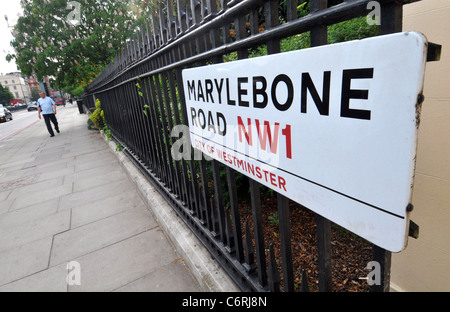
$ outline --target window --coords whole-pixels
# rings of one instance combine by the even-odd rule
[[[8,81],[5,80],[5,84],[8,84]]]
[[[15,82],[15,80],[12,80],[13,85]]]
[[[19,96],[18,92],[15,92],[16,99],[17,98],[19,98]]]
[[[14,86],[14,90],[17,90],[17,86]]]

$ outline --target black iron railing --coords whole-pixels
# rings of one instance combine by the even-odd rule
[[[309,0],[309,14],[299,17],[297,7],[305,1],[285,0],[280,14],[280,1],[247,0],[239,1],[192,0],[188,2],[178,0],[175,9],[170,1],[160,5],[158,11],[149,19],[145,28],[137,32],[109,66],[90,86],[89,91],[84,97],[84,104],[93,109],[96,99],[100,99],[108,125],[113,135],[124,147],[129,156],[165,197],[174,209],[239,286],[246,291],[291,291],[315,289],[322,291],[339,290],[334,279],[333,226],[330,221],[313,214],[315,237],[303,238],[314,242],[313,254],[306,257],[316,269],[309,269],[295,261],[299,253],[303,255],[309,250],[294,239],[292,213],[305,207],[296,206],[281,194],[269,196],[276,207],[271,215],[272,225],[278,228],[275,235],[267,230],[266,193],[257,182],[246,178],[215,161],[197,160],[193,157],[175,160],[171,150],[179,134],[172,136],[171,132],[175,125],[188,125],[181,71],[186,68],[224,62],[224,57],[236,52],[238,59],[248,58],[250,49],[265,45],[268,54],[280,53],[280,41],[288,37],[309,32],[310,46],[327,45],[327,26],[367,15],[369,0],[348,0],[329,7],[328,0]],[[378,34],[402,31],[402,5],[408,1],[378,0],[381,7],[381,23]],[[389,291],[390,252],[371,245],[370,258],[382,264],[382,282],[372,287],[372,291]],[[360,276],[366,275],[365,267],[360,267]]]

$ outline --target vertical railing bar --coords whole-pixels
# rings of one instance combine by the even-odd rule
[[[192,194],[191,198],[194,202],[195,210],[193,210],[199,218],[201,217],[200,196],[196,174],[195,162],[192,156],[193,154],[193,150],[194,149],[190,148],[190,154],[189,165],[191,173],[191,188]],[[179,95],[181,103],[181,107],[184,124],[188,126],[185,98],[185,97],[181,68],[177,68],[176,71],[176,80],[177,82]],[[190,136],[186,136],[186,140],[188,140],[189,145],[191,147]]]
[[[297,19],[297,0],[287,0],[286,5],[287,17],[287,22]]]
[[[164,109],[166,113],[166,116],[168,124],[168,128],[166,128],[167,132],[168,142],[170,142],[170,147],[174,146],[173,145],[172,138],[170,134],[174,126],[173,120],[172,118],[173,116],[171,107],[171,103],[175,103],[176,102],[170,99],[168,90],[167,86],[168,80],[168,76],[167,72],[163,72],[161,75],[163,83],[163,95],[165,100],[164,103]],[[172,172],[173,188],[175,194],[182,198],[180,183],[179,171],[173,158],[171,150],[169,149],[170,168]]]
[[[209,181],[207,176],[206,161],[203,156],[202,158],[199,162],[201,179],[202,181],[202,189],[203,203],[202,210],[201,208],[203,218],[206,222],[206,225],[209,230],[209,231],[213,231],[213,222],[214,220],[212,214],[212,209],[210,200],[209,185],[208,187]]]
[[[251,203],[253,218],[256,253],[256,259],[258,271],[258,280],[261,286],[267,286],[267,278],[264,239],[261,203],[259,185],[257,182],[252,179],[249,179],[251,200]]]
[[[150,87],[151,89],[149,78],[144,78],[142,82],[142,87],[143,93],[148,102],[147,103],[148,107],[147,112],[147,119],[148,117],[147,123],[149,130],[150,135],[152,139],[152,152],[154,156],[154,161],[151,165],[152,170],[158,177],[161,176],[162,164],[161,165],[162,158],[159,153],[158,144],[157,138],[158,136],[155,130],[154,114],[153,113],[152,107],[154,104],[151,94]]]
[[[236,178],[234,170],[227,166],[226,168],[228,184],[229,188],[229,196],[231,215],[233,222],[233,229],[234,239],[236,250],[236,257],[241,264],[244,260],[242,234],[241,224],[239,211],[238,206],[237,189],[236,182]]]
[[[381,5],[379,35],[389,34],[402,31],[403,5],[401,1],[394,1],[394,2]],[[391,253],[391,252],[375,245],[373,245],[373,259],[380,264],[381,272],[381,281],[380,285],[374,284],[371,288],[371,292],[389,292],[390,288]]]
[[[139,157],[141,161],[145,158],[144,154],[145,155],[144,151],[145,149],[143,136],[144,136],[142,129],[142,125],[141,118],[142,118],[140,106],[142,102],[139,96],[136,84],[136,81],[133,81],[131,85],[132,94],[134,101],[135,105],[134,106],[136,125],[138,133],[136,134],[139,147]],[[136,67],[136,71],[135,74],[137,74],[138,69]]]
[[[149,106],[149,102],[144,90],[145,78],[139,81],[141,96],[140,96],[143,104],[142,107],[142,124],[143,132],[145,143],[145,154],[147,157],[146,166],[151,169],[151,165],[155,162],[155,160],[153,145],[153,139],[149,127],[149,119],[148,115],[149,113],[145,107],[145,105]],[[146,112],[144,115],[144,111]]]
[[[281,248],[284,291],[287,292],[294,292],[294,280],[292,259],[291,240],[291,235],[289,200],[284,196],[277,192],[277,200]],[[278,2],[273,0],[265,3],[264,5],[264,9],[266,25],[266,29],[268,30],[279,25]],[[280,40],[272,40],[267,43],[267,48],[268,54],[280,53]]]
[[[133,95],[136,103],[135,111],[136,109],[136,118],[138,130],[139,131],[138,136],[140,147],[140,157],[145,163],[148,159],[147,146],[147,142],[145,134],[143,119],[144,114],[143,113],[143,98],[139,94],[140,91],[137,86],[138,80],[133,82],[134,86],[131,87],[134,89]],[[139,41],[140,43],[141,34],[139,33]],[[136,69],[138,73],[140,69]],[[141,45],[141,43],[138,44]]]
[[[150,120],[152,119],[150,106],[152,105],[150,97],[148,90],[148,79],[144,78],[140,83],[145,104],[149,107],[145,109],[146,111],[146,115],[144,121],[145,128],[146,130],[146,134],[149,140],[149,152],[151,156],[151,161],[148,165],[151,169],[151,171],[155,172],[159,172],[159,158],[157,155],[154,133],[151,128],[152,121]],[[155,164],[157,165],[155,169]]]
[[[215,224],[217,219],[214,207],[213,206],[210,201],[209,187],[208,185],[209,181],[206,172],[206,162],[203,156],[199,162],[201,175],[203,186],[203,199],[204,207],[206,214],[206,220],[208,229],[216,234],[216,228]],[[199,0],[191,0],[191,9],[193,13],[193,20],[195,27],[201,22],[202,16],[201,4]],[[206,50],[203,39],[202,41],[203,36],[199,36],[201,37],[194,38],[196,50],[196,53],[200,53]],[[204,60],[200,65],[206,65]]]
[[[293,292],[294,290],[294,279],[292,258],[291,241],[291,229],[290,218],[289,199],[277,192],[277,199],[278,213],[280,234],[281,248],[282,259],[283,277],[284,291]]]
[[[196,26],[200,23],[202,19],[201,14],[201,5],[200,0],[190,0],[191,13],[192,21],[193,24],[190,26]]]
[[[317,214],[316,213],[317,235],[318,263],[319,287],[319,291],[324,292],[330,292],[332,289],[332,276],[331,253],[331,222],[327,219]]]
[[[254,252],[251,234],[248,222],[248,220],[246,220],[244,226],[245,239],[244,244],[245,255],[244,260],[245,258],[245,262],[243,265],[249,274],[253,273],[256,267],[254,260]]]
[[[278,2],[278,0],[271,0],[264,3],[264,11],[266,26],[266,30],[269,30],[279,25]],[[275,40],[271,40],[267,42],[267,47],[269,55],[270,54],[279,53],[280,51],[280,41],[281,40],[277,39]]]
[[[143,52],[142,35],[142,30],[137,30],[136,34],[137,38],[137,50],[138,52],[137,61],[140,61],[143,57]],[[141,74],[141,72],[138,72],[138,74]]]
[[[178,34],[184,34],[187,28],[188,28],[186,24],[186,12],[183,0],[177,0],[177,11],[178,23],[178,27],[179,29]]]
[[[245,38],[246,35],[245,16],[239,16],[234,20],[235,32],[236,39],[237,41]],[[248,58],[248,48],[244,48],[237,51],[238,57],[238,59],[243,59]]]
[[[135,63],[137,62],[139,58],[139,54],[138,47],[139,46],[138,41],[138,37],[137,30],[133,35],[133,42],[132,40],[133,46],[133,63]]]
[[[153,104],[151,107],[152,108],[153,120],[155,131],[155,135],[157,139],[158,145],[157,147],[159,152],[160,157],[161,173],[159,177],[164,184],[168,187],[168,183],[167,179],[168,175],[167,168],[167,160],[166,156],[164,152],[164,146],[161,135],[161,131],[160,117],[158,111],[158,102],[157,97],[155,93],[155,89],[156,89],[154,80],[158,79],[158,76],[154,77],[155,76],[150,76],[148,82],[149,80],[149,88]]]
[[[148,47],[148,54],[151,54],[154,50],[154,43],[153,39],[152,30],[153,30],[151,25],[150,24],[150,20],[146,18],[147,37]]]
[[[269,287],[269,291],[274,292],[280,292],[280,285],[281,279],[278,271],[277,264],[274,252],[273,244],[272,242],[269,246],[269,267],[268,271]]]
[[[142,38],[144,45],[144,57],[149,55],[150,51],[150,45],[148,40],[149,36],[148,31],[149,33],[148,20],[146,20],[145,23],[144,28],[142,34]]]
[[[186,10],[184,4],[182,0],[177,0],[178,18],[179,35],[180,34],[184,34],[188,27],[187,25]],[[184,58],[186,54],[186,43],[182,43],[179,47],[180,60]]]
[[[134,63],[134,38],[133,34],[130,38],[129,45],[128,43],[129,60],[129,61],[130,66],[133,62]],[[129,78],[128,76],[127,78]]]
[[[131,88],[132,92],[131,93],[132,101],[135,103],[134,108],[135,119],[137,132],[135,135],[138,143],[139,148],[138,149],[139,154],[138,154],[141,161],[145,159],[145,152],[144,154],[145,149],[144,140],[143,136],[144,137],[142,129],[142,124],[141,120],[143,113],[141,114],[142,110],[140,108],[141,102],[142,104],[140,97],[136,88],[135,82],[131,82]]]
[[[192,27],[193,23],[193,13],[190,4],[187,4],[186,7],[186,18],[187,28],[189,29]],[[191,56],[194,55],[195,44],[195,40],[189,40],[186,44],[188,50],[186,51],[187,55]]]
[[[162,79],[162,75],[154,75],[154,80],[155,92],[157,97],[157,101],[159,108],[159,117],[157,121],[157,124],[160,130],[162,136],[160,140],[164,140],[165,142],[162,147],[163,149],[162,154],[164,155],[167,177],[166,175],[167,186],[172,190],[174,190],[173,179],[173,170],[171,153],[169,147],[169,143],[167,127],[164,109],[163,105],[164,99],[163,101],[163,96],[161,93],[161,88],[160,79]]]
[[[151,16],[152,19],[153,33],[155,48],[156,49],[157,49],[161,46],[160,31],[158,23],[157,16],[156,17],[154,12]]]
[[[389,34],[396,32],[402,32],[402,28],[403,6],[402,1],[394,1],[390,3],[383,3],[381,6],[380,18],[379,35]]]
[[[380,283],[374,283],[371,286],[371,292],[389,292],[390,288],[390,279],[391,257],[391,252],[384,249],[375,245],[372,246],[373,252],[373,261],[377,262],[380,266]]]
[[[119,113],[124,110],[120,108],[122,108],[122,103],[119,99],[118,93],[117,89],[112,89],[113,96],[114,100],[114,102],[118,107],[118,109],[113,109],[111,104],[108,103],[108,107],[111,106],[110,110],[112,111],[111,115],[115,116],[113,123],[110,128],[111,128],[112,133],[116,135],[118,137],[123,141],[123,132],[124,134],[123,128],[126,123],[124,114]]]
[[[267,285],[266,259],[265,255],[264,238],[264,234],[262,226],[262,217],[260,193],[259,189],[259,185],[255,180],[248,178],[250,190],[253,225],[256,253],[256,264],[259,284],[263,287]],[[234,21],[236,40],[244,39],[246,35],[245,20],[245,16],[238,16]],[[244,59],[248,57],[248,48],[237,50],[238,59]],[[246,255],[249,250],[250,239],[248,225],[246,222]],[[246,257],[246,261],[251,260],[251,258]],[[252,263],[248,263],[252,268]]]
[[[168,41],[168,32],[166,22],[167,19],[164,16],[163,10],[162,6],[163,2],[160,2],[158,6],[159,14],[160,29],[161,33],[162,45],[165,45]]]
[[[251,35],[255,35],[255,34],[259,33],[259,23],[258,10],[251,10],[249,16],[250,27],[250,31]]]
[[[319,279],[319,291],[328,292],[332,290],[332,276],[331,253],[331,222],[316,213],[317,233],[318,263]],[[325,26],[317,26],[312,28],[310,32],[311,42],[311,47],[327,44],[327,27]],[[312,13],[327,8],[327,0],[310,0],[310,12]]]
[[[140,58],[140,52],[139,35],[139,30],[136,29],[134,36],[134,43],[135,59],[136,63]]]
[[[176,36],[176,24],[173,12],[172,0],[167,0],[166,5],[167,14],[168,34],[168,41],[172,41]]]
[[[212,165],[214,184],[215,193],[216,201],[218,216],[219,229],[220,238],[223,244],[226,244],[226,232],[225,215],[223,199],[223,195],[220,174],[218,161],[212,160]]]
[[[231,216],[231,209],[225,205],[224,210],[225,208],[225,236],[226,234],[225,241],[225,248],[230,254],[234,254],[236,250],[235,246],[233,233],[232,230],[233,226]]]
[[[307,273],[305,269],[302,269],[301,280],[300,292],[309,292],[309,286],[308,282]]]
[[[151,105],[152,112],[154,132],[156,137],[158,154],[159,154],[159,161],[160,165],[158,178],[161,180],[165,187],[168,187],[167,176],[168,176],[167,172],[167,168],[166,161],[164,153],[164,148],[161,133],[161,128],[159,125],[159,116],[158,103],[157,97],[155,93],[154,79],[157,79],[157,77],[150,76],[148,80],[150,93],[152,98],[152,107]]]
[[[129,98],[124,98],[124,103],[126,104],[126,108],[128,123],[128,128],[129,130],[125,136],[126,140],[131,148],[134,148],[135,146],[134,139],[136,138],[132,137],[130,138],[128,134],[133,132],[134,130],[133,121],[133,117],[131,113],[130,106]],[[125,91],[127,91],[128,87],[129,86],[125,85],[124,86]],[[123,97],[125,97],[124,94]]]
[[[176,81],[175,83],[174,76],[175,72],[171,70],[168,74],[169,84],[171,85],[171,89],[174,112],[175,124],[182,127],[182,123],[180,117],[180,112],[178,106],[178,101],[176,92],[176,88],[181,86],[176,86]],[[183,195],[182,200],[191,208],[189,191],[190,192],[187,173],[187,168],[186,159],[182,158],[179,162],[181,165],[182,189]],[[187,140],[183,136],[180,140]],[[183,135],[189,135],[189,133],[184,133],[183,131]],[[190,144],[189,147],[190,149]]]
[[[132,97],[128,97],[128,106],[127,108],[130,114],[131,124],[133,129],[131,133],[132,135],[132,139],[131,137],[132,143],[133,141],[132,146],[133,150],[138,152],[138,143],[137,136],[134,134],[137,132],[135,116],[134,114],[133,107],[134,104],[132,100]],[[125,87],[127,92],[125,93],[130,95],[131,91],[131,86],[130,86],[132,82],[128,83],[127,83]]]
[[[141,120],[140,107],[141,101],[140,101],[138,93],[136,89],[135,82],[131,82],[130,85],[132,101],[134,103],[133,108],[134,113],[137,133],[135,133],[136,138],[138,146],[138,155],[140,160],[143,160],[144,156],[144,151],[145,149],[143,145],[143,133],[141,128],[142,124],[140,121]]]

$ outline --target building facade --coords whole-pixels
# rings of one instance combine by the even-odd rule
[[[0,82],[3,86],[8,88],[18,101],[23,101],[23,103],[28,103],[30,100],[31,92],[27,80],[22,77],[21,73],[17,72],[18,73],[9,73],[5,75],[0,76]]]
[[[33,73],[31,76],[24,77],[26,80],[29,86],[30,92],[32,92],[32,90],[37,89],[35,90],[40,90],[40,86],[39,82],[37,78]]]
[[[450,77],[450,0],[427,0],[405,5],[403,11],[403,31],[417,31],[423,33],[430,42],[442,45],[441,58],[439,62],[427,62],[424,89],[425,100],[422,105],[421,121],[419,130],[417,158],[412,202],[415,206],[410,218],[419,225],[420,229],[419,239],[409,238],[408,245],[404,251],[392,255],[391,280],[391,289],[399,291],[440,292],[450,291],[450,162],[450,89],[449,85]]]

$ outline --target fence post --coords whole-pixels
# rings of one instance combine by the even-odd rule
[[[373,260],[379,263],[381,272],[380,273],[380,283],[376,285],[376,283],[371,286],[371,292],[389,292],[390,288],[390,278],[391,256],[391,252],[388,251],[373,244]]]
[[[321,216],[316,214],[317,234],[318,261],[319,281],[319,291],[328,292],[332,290],[332,278],[331,255],[331,222]],[[311,47],[323,45],[327,44],[327,25],[321,25],[311,28]],[[310,13],[315,12],[327,8],[327,0],[311,0],[310,5]]]

